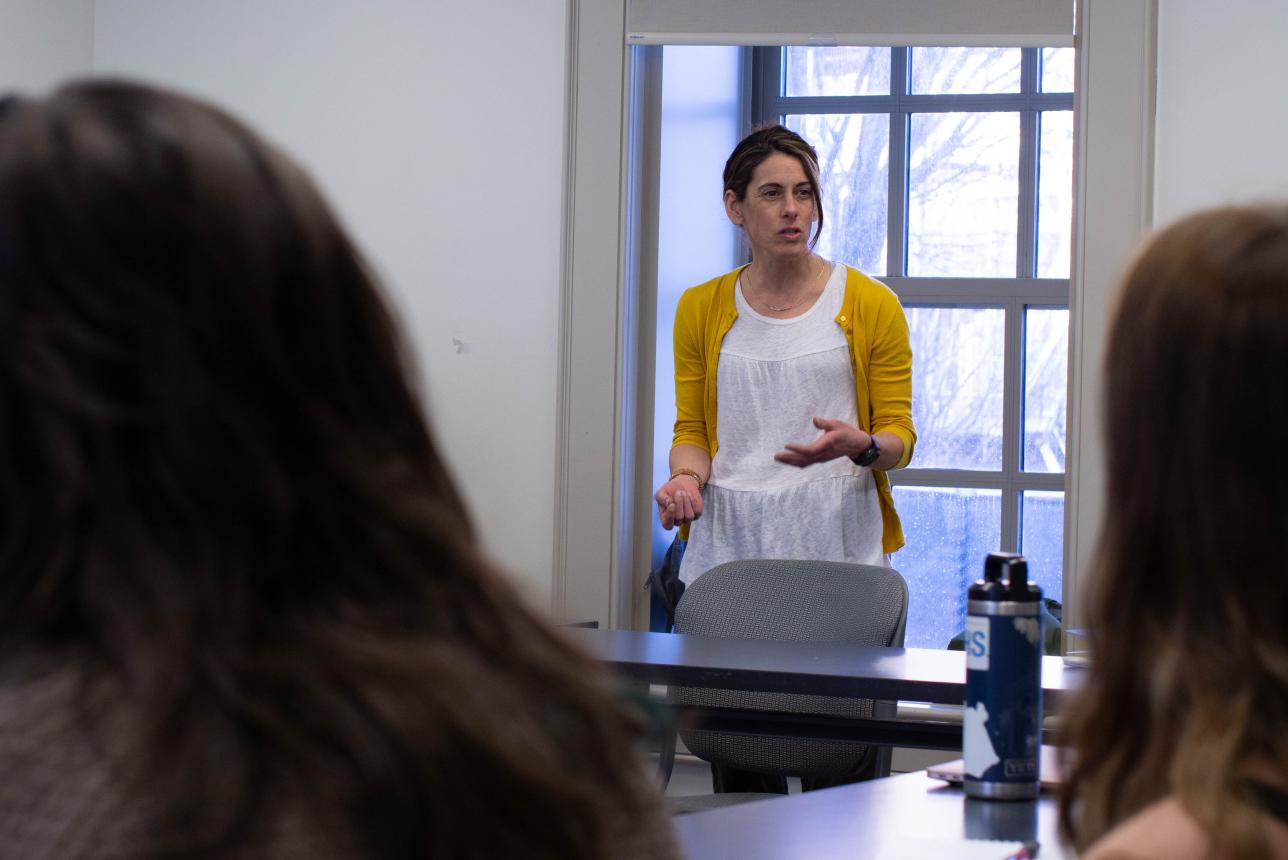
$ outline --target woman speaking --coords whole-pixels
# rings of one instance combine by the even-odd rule
[[[898,299],[888,287],[848,266],[823,259],[813,251],[823,219],[817,152],[802,137],[780,125],[757,129],[735,146],[723,173],[725,214],[744,231],[752,253],[752,263],[685,291],[677,308],[674,333],[677,409],[669,478],[655,493],[662,526],[692,525],[679,579],[686,584],[721,562],[750,558],[791,558],[882,564],[904,541],[885,472],[908,464],[917,438],[911,417],[911,355],[907,323]]]

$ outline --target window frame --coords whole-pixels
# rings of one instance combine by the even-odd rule
[[[551,502],[554,512],[550,607],[558,617],[597,620],[602,626],[647,629],[648,595],[638,584],[650,556],[652,509],[636,500],[652,493],[628,476],[647,473],[648,464],[638,464],[636,439],[652,431],[646,421],[630,431],[625,401],[651,394],[652,370],[620,340],[605,354],[603,333],[642,326],[644,342],[651,336],[651,315],[643,311],[655,286],[624,270],[628,234],[641,229],[628,187],[634,182],[627,158],[632,131],[630,50],[625,31],[624,0],[568,3],[564,217],[556,401],[556,470]],[[1064,567],[1065,627],[1082,627],[1083,581],[1096,553],[1097,536],[1106,517],[1111,516],[1102,437],[1103,354],[1122,267],[1153,223],[1154,123],[1158,0],[1078,0],[1075,15],[1074,201],[1071,274]],[[636,415],[648,415],[648,403],[641,403]]]
[[[787,46],[751,48],[750,110],[753,122],[784,122],[787,115],[830,114],[884,114],[890,117],[886,273],[871,273],[894,291],[905,307],[1001,308],[1004,312],[1002,469],[998,470],[920,468],[913,466],[888,473],[894,486],[1001,490],[1000,550],[1015,551],[1020,547],[1023,492],[1030,491],[1060,491],[1068,505],[1066,478],[1069,462],[1066,450],[1065,472],[1029,472],[1022,469],[1024,433],[1024,357],[1026,309],[1069,309],[1070,278],[1034,278],[1038,234],[1040,115],[1043,111],[1074,111],[1075,94],[1041,92],[1041,48],[1021,48],[1020,92],[992,94],[910,94],[911,47],[891,47],[891,91],[890,95],[784,96],[783,56]],[[957,111],[1019,113],[1020,136],[1016,271],[1015,278],[908,277],[907,273],[909,166],[909,137],[912,114]]]

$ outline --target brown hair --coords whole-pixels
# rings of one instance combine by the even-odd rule
[[[775,152],[783,153],[796,159],[801,165],[810,182],[816,217],[814,232],[809,244],[812,249],[820,237],[824,219],[818,158],[816,150],[798,134],[780,125],[759,126],[740,141],[727,159],[723,174],[724,191],[732,191],[739,202],[744,200],[755,169]]]
[[[1089,588],[1088,619],[1095,655],[1080,696],[1068,716],[1068,740],[1074,753],[1061,811],[1065,832],[1082,848],[1126,818],[1163,796],[1174,795],[1206,832],[1213,856],[1266,857],[1269,852],[1241,782],[1258,766],[1288,777],[1288,619],[1283,592],[1283,539],[1288,530],[1288,448],[1279,436],[1288,423],[1284,373],[1288,365],[1288,206],[1220,209],[1191,216],[1155,235],[1128,272],[1109,339],[1106,367],[1106,441],[1110,506]]]
[[[252,839],[265,805],[287,793],[337,808],[364,852],[381,857],[603,857],[614,851],[613,822],[635,822],[656,803],[640,780],[629,721],[613,707],[601,669],[546,628],[476,550],[472,527],[427,428],[406,371],[400,335],[363,260],[310,180],[292,162],[227,114],[192,99],[136,84],[101,81],[68,85],[45,100],[0,100],[0,647],[7,656],[36,649],[112,679],[141,716],[148,743],[135,785],[166,802],[152,834],[177,857],[212,852]],[[200,776],[214,771],[233,781],[215,791]],[[223,815],[209,810],[212,793],[225,802]]]

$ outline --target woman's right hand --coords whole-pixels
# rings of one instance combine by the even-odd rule
[[[703,509],[703,501],[697,478],[682,474],[669,479],[656,491],[655,500],[658,506],[660,524],[668,531],[675,526],[692,522],[701,516]]]

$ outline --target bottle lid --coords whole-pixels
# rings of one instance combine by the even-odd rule
[[[1041,589],[1034,583],[1029,582],[1027,562],[1023,556],[1015,553],[993,552],[986,555],[983,578],[970,587],[968,594],[970,600],[1015,601],[1039,601],[1041,597]]]

